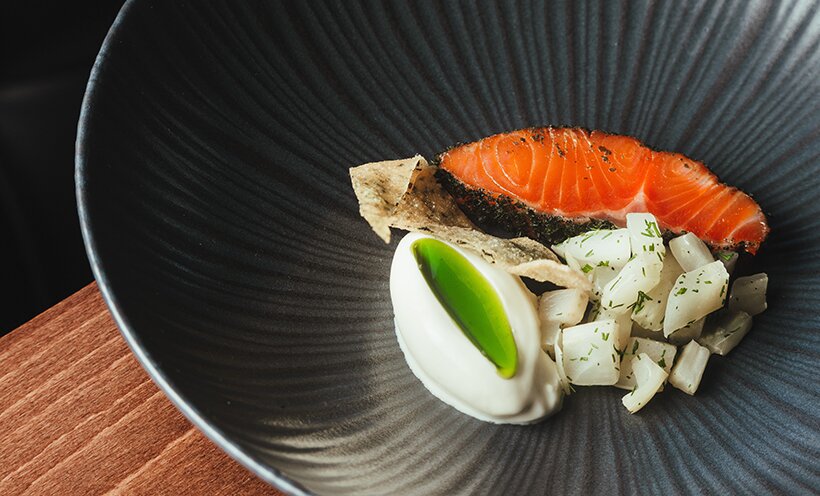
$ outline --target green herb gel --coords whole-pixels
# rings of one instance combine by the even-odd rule
[[[463,256],[456,250],[441,241],[430,238],[423,238],[415,241],[412,245],[412,251],[422,274],[438,300],[467,337],[488,360],[496,366],[499,376],[508,379],[515,375],[518,363],[517,351],[511,327],[499,295],[482,274]]]

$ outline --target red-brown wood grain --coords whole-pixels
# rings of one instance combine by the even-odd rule
[[[227,456],[190,424],[149,379],[131,354],[113,322],[95,284],[91,284],[21,327],[0,339],[0,495],[32,494],[37,495],[140,494],[152,495],[281,495]]]

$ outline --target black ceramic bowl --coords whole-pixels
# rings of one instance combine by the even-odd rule
[[[820,242],[820,15],[817,2],[345,2],[177,2],[129,1],[115,22],[92,73],[80,123],[77,157],[77,193],[87,248],[99,285],[126,339],[148,372],[184,413],[222,448],[264,479],[292,493],[350,494],[699,493],[811,493],[819,488]],[[407,368],[394,336],[387,278],[393,247],[382,243],[359,216],[346,171],[354,164],[421,153],[429,157],[451,145],[498,132],[539,124],[578,126],[635,136],[654,148],[678,151],[705,162],[725,181],[753,194],[769,216],[772,232],[758,256],[743,271],[766,270],[770,276],[769,310],[756,319],[753,331],[729,357],[712,359],[697,397],[670,389],[637,415],[628,415],[620,404],[621,390],[588,387],[568,399],[562,413],[543,423],[524,427],[489,425],[464,416],[430,396]]]

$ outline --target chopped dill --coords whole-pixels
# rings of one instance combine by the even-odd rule
[[[640,233],[643,235],[649,237],[655,237],[660,238],[662,235],[658,227],[656,222],[651,222],[645,219],[645,229]]]
[[[631,308],[636,313],[637,313],[643,310],[646,301],[655,301],[645,293],[641,291],[638,291],[638,295],[636,301],[629,305],[627,308]]]

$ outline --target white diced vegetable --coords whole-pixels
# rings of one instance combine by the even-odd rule
[[[563,337],[560,332],[554,345],[555,359],[556,366],[559,377],[559,381],[564,392],[567,395],[571,394],[572,388],[565,372],[563,354],[562,349]]]
[[[660,279],[657,285],[646,293],[646,297],[642,300],[642,305],[636,305],[633,309],[631,318],[643,328],[652,331],[661,331],[663,327],[663,321],[665,314],[666,307],[670,292],[680,274],[684,272],[673,255],[664,258]]]
[[[576,288],[569,288],[545,292],[538,299],[538,311],[540,319],[555,321],[567,325],[574,325],[581,321],[587,308],[588,298],[585,292]]]
[[[571,254],[567,253],[565,255],[565,260],[568,266],[573,269],[580,271],[581,271],[581,265]]]
[[[703,329],[706,318],[704,317],[675,331],[668,336],[668,341],[672,344],[678,346],[685,344],[700,337]]]
[[[642,353],[635,357],[631,360],[632,368],[634,372],[636,383],[636,387],[628,394],[622,398],[622,402],[630,413],[635,413],[647,404],[654,396],[668,376],[668,373],[654,362],[647,354]]]
[[[715,261],[709,249],[702,240],[692,233],[687,233],[673,239],[669,243],[669,247],[678,262],[685,272],[689,272]]]
[[[646,354],[650,359],[656,363],[667,373],[671,371],[677,351],[675,346],[667,343],[644,338],[630,338],[625,351],[621,360],[619,380],[614,386],[624,389],[632,389],[637,384],[632,369],[632,359],[640,354]]]
[[[554,354],[554,343],[562,327],[574,325],[582,321],[588,302],[588,297],[584,291],[573,288],[545,292],[538,299],[538,311],[540,322],[543,348],[551,354]]]
[[[697,320],[722,307],[728,284],[729,276],[721,262],[715,261],[700,268],[680,275],[672,289],[667,304],[664,320],[664,335],[668,336],[673,332]]]
[[[625,228],[615,230],[594,230],[564,241],[561,248],[565,253],[564,258],[570,256],[576,260],[585,273],[589,273],[596,267],[612,266],[618,269],[624,266],[629,259],[631,253],[630,249],[629,234]]]
[[[639,255],[629,261],[612,281],[605,286],[601,300],[602,308],[612,310],[618,313],[630,313],[645,297],[646,293],[655,287],[660,280],[661,272],[663,266],[662,262],[654,257]]]
[[[591,321],[596,321],[613,320],[616,326],[614,335],[613,346],[620,351],[623,351],[630,337],[631,333],[632,322],[629,313],[617,313],[607,309],[601,309],[600,306]]]
[[[600,301],[605,287],[617,276],[620,269],[609,266],[610,267],[600,266],[602,267],[597,267],[588,275],[591,275],[592,291],[589,298],[594,301]]]
[[[613,385],[619,378],[617,354],[613,344],[615,338],[616,324],[612,319],[605,321],[598,321],[567,328],[562,331],[563,368],[570,383],[578,385]]]
[[[739,258],[738,253],[730,251],[721,251],[717,253],[716,260],[721,261],[724,265],[727,271],[730,275],[732,274],[737,262],[738,258]]]
[[[662,233],[656,219],[652,214],[646,213],[628,213],[626,217],[627,230],[628,230],[631,243],[631,250],[634,255],[646,254],[658,259],[662,263],[666,250],[663,242]]]
[[[712,318],[707,322],[705,331],[697,341],[714,353],[722,356],[728,354],[743,338],[750,331],[752,324],[752,317],[744,311],[730,312],[722,315],[712,323]]]
[[[738,277],[733,283],[728,302],[729,309],[735,311],[743,311],[752,316],[757,315],[762,312],[767,308],[766,295],[768,281],[768,277],[766,273],[761,273],[743,277]]]
[[[690,341],[683,349],[680,356],[669,377],[669,383],[688,394],[694,395],[700,383],[711,352],[706,348],[697,344],[695,341]]]
[[[544,293],[537,301],[544,349],[554,356],[558,375],[565,394],[573,392],[573,385],[611,385],[632,391],[621,399],[631,413],[637,412],[662,390],[667,379],[677,388],[692,396],[698,390],[710,353],[724,355],[733,349],[751,328],[752,316],[766,310],[767,275],[761,274],[737,279],[729,292],[729,277],[739,256],[736,252],[722,251],[713,256],[708,246],[694,234],[688,233],[673,239],[665,247],[659,221],[650,213],[631,213],[626,215],[626,229],[594,230],[564,241],[551,247],[570,267],[585,274],[593,287],[588,294],[573,288]],[[710,315],[728,302],[728,308]]]
[[[553,252],[563,259],[566,259],[565,250],[565,241],[562,242],[554,245],[550,247]]]
[[[554,321],[540,320],[541,346],[542,350],[549,354],[551,358],[555,358],[555,350],[554,352],[555,343],[563,328],[559,322]]]

